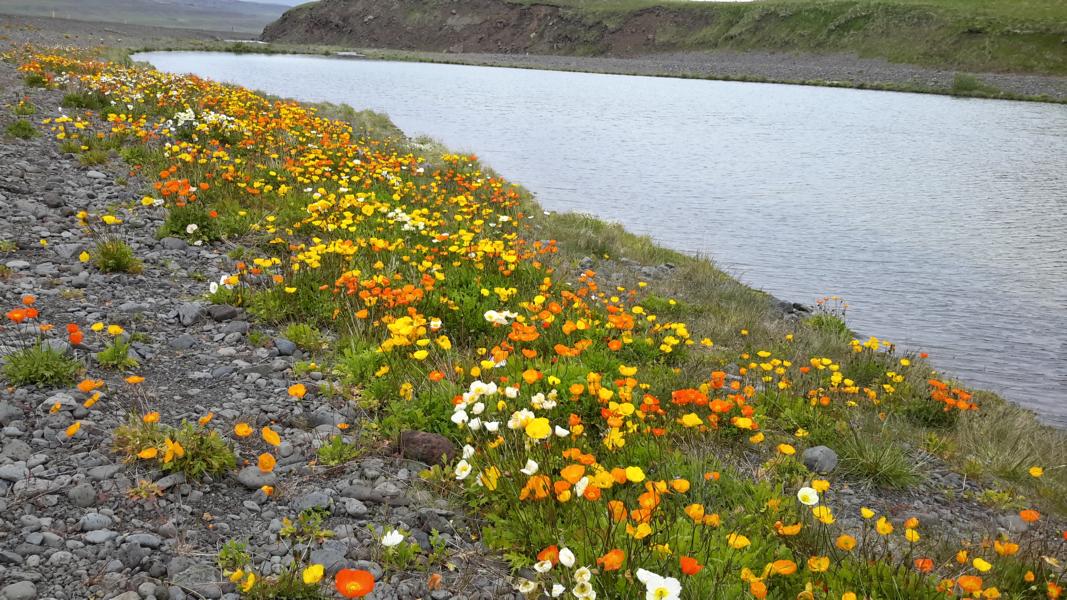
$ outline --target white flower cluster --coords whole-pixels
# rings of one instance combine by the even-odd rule
[[[597,595],[591,584],[592,572],[587,566],[581,566],[572,573],[573,586],[570,593],[579,600],[595,600]],[[530,598],[537,591],[541,584],[536,582],[521,577],[515,587],[519,592]],[[565,547],[559,550],[557,558],[558,564],[569,569],[575,565],[576,558],[573,552]],[[555,583],[544,589],[544,596],[555,598],[562,596],[567,590],[565,586],[559,583]],[[556,563],[548,559],[540,561],[534,565],[534,570],[540,574],[548,573],[553,569]],[[671,597],[676,600],[677,596]]]
[[[405,231],[421,231],[425,229],[425,222],[414,222],[412,217],[400,209],[396,208],[389,212],[387,216],[391,221],[395,222],[402,223],[401,229]]]
[[[487,310],[483,316],[486,321],[499,325],[507,325],[510,319],[515,319],[519,314],[507,310],[503,311]]]
[[[461,427],[465,427],[473,431],[478,431],[484,428],[488,433],[496,433],[499,429],[500,423],[496,421],[489,421],[483,422],[480,416],[485,410],[486,406],[482,398],[496,394],[498,390],[496,383],[486,383],[476,379],[470,385],[468,391],[463,394],[461,401],[455,405],[451,421]]]

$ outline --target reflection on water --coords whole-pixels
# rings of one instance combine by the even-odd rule
[[[530,188],[548,210],[592,212],[682,251],[705,254],[746,282],[787,300],[810,303],[820,296],[836,293],[849,299],[851,325],[859,331],[931,353],[936,365],[976,386],[994,389],[1061,425],[1067,425],[1067,115],[1066,106],[824,88],[288,56],[262,56],[203,53],[157,53],[138,56],[168,71],[188,72],[302,100],[336,102],[386,112],[409,134],[427,134],[454,148],[475,152],[503,175]]]

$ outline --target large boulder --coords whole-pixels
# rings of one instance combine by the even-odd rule
[[[453,460],[457,451],[455,445],[447,438],[439,434],[417,431],[406,431],[401,434],[399,441],[399,453],[407,459],[418,461],[430,465],[442,464]]]
[[[838,464],[838,456],[836,452],[830,448],[825,446],[815,446],[805,450],[802,455],[802,463],[812,472],[822,474],[826,474],[832,472]]]

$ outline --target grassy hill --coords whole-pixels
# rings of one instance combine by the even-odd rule
[[[681,0],[471,0],[458,3],[441,0],[413,0],[401,3],[384,0],[326,0],[294,8],[264,30],[264,38],[270,41],[455,52],[485,52],[628,56],[661,52],[721,49],[799,52],[843,52],[900,62],[973,71],[1067,74],[1067,2],[1060,0],[761,0],[750,2],[701,2]]]
[[[201,29],[215,31],[249,33],[259,33],[264,26],[281,16],[287,7],[269,0],[263,3],[238,0],[36,0],[29,2],[22,0],[0,0],[0,14],[43,17],[55,17],[82,20],[177,28]]]

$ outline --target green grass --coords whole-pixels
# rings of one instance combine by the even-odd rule
[[[359,446],[346,442],[343,437],[339,435],[334,435],[328,442],[318,449],[317,454],[319,463],[328,466],[337,466],[351,461],[359,457],[363,453]]]
[[[864,3],[870,5],[890,5],[910,7],[935,8],[964,15],[987,16],[994,16],[1021,19],[1044,20],[1062,20],[1067,18],[1067,6],[1058,0],[1015,0],[1008,2],[1001,0],[882,0],[874,2],[869,1]],[[603,12],[633,11],[656,6],[680,8],[692,8],[691,0],[511,0],[515,4],[542,4],[573,8],[592,13]],[[812,0],[775,0],[771,2],[760,2],[760,4],[779,5],[811,5],[860,4],[847,0],[837,0],[813,2]]]
[[[326,346],[325,340],[319,329],[305,323],[294,323],[287,326],[283,333],[283,337],[294,343],[297,347],[307,352],[317,352],[323,350]]]
[[[20,139],[30,139],[38,135],[37,131],[29,121],[22,119],[18,119],[8,125],[5,129],[5,134],[8,136]]]
[[[130,340],[125,340],[121,338],[116,338],[106,346],[103,351],[97,354],[97,361],[101,366],[118,370],[130,369],[135,368],[139,365],[138,361],[129,356],[130,344]]]
[[[103,272],[119,272],[135,274],[143,271],[143,265],[140,260],[136,258],[132,249],[125,241],[117,238],[110,238],[99,241],[92,253],[92,259],[95,266]]]
[[[22,100],[16,104],[13,110],[14,114],[18,116],[29,116],[37,113],[37,109],[33,104],[27,100]]]
[[[870,424],[862,428],[853,428],[834,445],[839,453],[840,471],[844,475],[859,479],[881,487],[904,489],[916,484],[922,480],[922,463],[908,451],[893,432],[905,425],[901,424],[883,424],[879,426]]]
[[[81,363],[50,347],[37,344],[14,352],[4,357],[2,371],[8,382],[14,386],[35,385],[45,387],[59,387],[72,384],[75,378],[82,368]]]
[[[131,415],[126,422],[115,429],[113,448],[129,462],[151,460],[158,463],[164,471],[178,471],[193,479],[198,479],[204,475],[216,475],[230,471],[236,467],[236,456],[230,444],[215,431],[183,421],[178,427],[156,423],[146,423],[136,415]],[[167,456],[168,442],[178,442],[184,451],[182,456]],[[138,458],[138,454],[149,448],[155,448],[158,453],[151,459]]]

